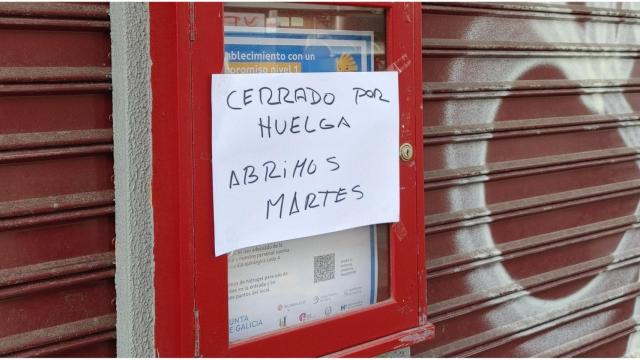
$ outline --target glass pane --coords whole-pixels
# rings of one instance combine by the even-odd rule
[[[389,298],[389,225],[378,224],[322,235],[247,248],[230,253],[228,259],[229,334],[231,342],[355,310]],[[386,69],[384,9],[375,8],[285,3],[225,3],[225,73],[364,71],[382,70]]]

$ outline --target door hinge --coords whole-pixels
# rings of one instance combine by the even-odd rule
[[[194,338],[194,357],[201,357],[200,350],[200,326],[199,311],[196,309],[194,309],[194,333],[195,331]]]
[[[196,38],[195,23],[195,8],[194,3],[189,3],[189,23],[190,21],[189,28],[189,35],[190,41],[194,42]]]

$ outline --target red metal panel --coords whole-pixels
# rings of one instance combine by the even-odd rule
[[[640,176],[637,132],[640,116],[639,42],[640,12],[625,4],[599,3],[596,8],[574,4],[424,3],[422,28],[425,176],[424,190],[429,303],[428,312],[436,327],[435,340],[411,347],[413,356],[549,357],[564,356],[618,356],[639,354],[638,316],[640,312],[640,234],[638,230],[640,191]]]
[[[18,4],[6,3],[0,6],[0,155],[0,292],[0,355],[19,356],[115,356],[115,324],[113,184],[108,4]]]

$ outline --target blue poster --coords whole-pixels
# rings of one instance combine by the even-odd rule
[[[347,31],[296,29],[280,29],[272,30],[260,28],[225,26],[225,73],[232,73],[245,74],[249,73],[298,72],[350,72],[373,71],[373,31]]]

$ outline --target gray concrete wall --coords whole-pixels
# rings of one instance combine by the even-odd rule
[[[116,263],[117,351],[119,357],[154,357],[154,303],[153,216],[151,202],[151,104],[148,3],[111,3],[111,18],[113,103],[113,115],[116,222]]]

